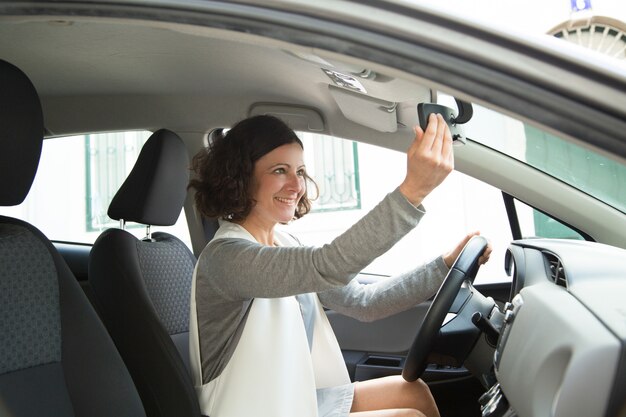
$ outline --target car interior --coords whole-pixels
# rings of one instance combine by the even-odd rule
[[[419,236],[402,243],[402,259],[414,266],[424,261],[412,252],[446,249],[469,227],[480,226],[482,236],[466,246],[435,298],[402,313],[373,322],[360,322],[331,310],[326,310],[353,382],[400,373],[408,380],[422,379],[428,383],[443,416],[624,416],[626,405],[626,331],[623,302],[626,291],[626,72],[598,54],[585,54],[556,38],[521,39],[422,7],[391,2],[344,2],[252,1],[187,2],[5,2],[0,7],[0,283],[0,416],[56,415],[201,416],[188,368],[189,297],[195,261],[218,228],[216,219],[205,218],[194,208],[194,189],[188,189],[190,159],[211,141],[212,134],[252,115],[269,114],[280,118],[302,136],[323,191],[336,181],[335,193],[321,194],[314,212],[288,226],[317,245],[341,233],[397,184],[414,128],[429,111],[444,112],[455,136],[455,177],[442,187],[440,200],[426,201],[427,213],[440,223],[420,225]],[[365,285],[393,274],[394,260],[377,263],[356,278]],[[479,270],[476,262],[489,239],[498,255]],[[82,233],[76,238],[57,233],[65,220]],[[344,180],[336,180],[317,163],[326,160]],[[51,147],[73,137],[80,149]],[[488,199],[474,181],[488,187],[496,199]],[[113,134],[131,137],[116,145]]]

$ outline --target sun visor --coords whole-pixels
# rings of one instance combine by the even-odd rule
[[[349,120],[381,132],[391,133],[397,131],[397,120],[396,103],[378,99],[354,92],[333,86],[329,86],[329,90],[344,116]]]
[[[264,115],[269,115],[277,117],[287,124],[292,129],[298,131],[325,132],[326,128],[324,121],[319,112],[312,108],[301,106],[297,106],[275,103],[257,103],[252,105],[249,111],[249,116]]]

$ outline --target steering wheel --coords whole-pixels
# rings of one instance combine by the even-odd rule
[[[427,312],[419,330],[408,353],[402,373],[403,378],[407,381],[412,382],[418,379],[426,369],[428,356],[431,351],[444,320],[452,305],[463,283],[467,280],[473,282],[479,267],[478,261],[489,243],[483,236],[474,236],[467,243],[450,269]]]

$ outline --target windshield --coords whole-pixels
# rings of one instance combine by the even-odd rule
[[[478,105],[473,105],[474,115],[469,123],[463,126],[468,139],[492,148],[527,164],[552,176],[625,213],[626,213],[626,188],[622,185],[626,183],[626,166],[586,148],[577,145],[516,119]],[[438,99],[439,103],[455,108],[454,98],[441,93]]]

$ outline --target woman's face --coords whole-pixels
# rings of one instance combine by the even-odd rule
[[[255,163],[252,183],[254,191],[253,198],[256,202],[251,211],[246,221],[253,221],[258,224],[271,227],[278,223],[286,223],[293,219],[298,203],[305,192],[305,168],[303,160],[303,150],[298,143],[290,143],[276,148],[259,159]]]

